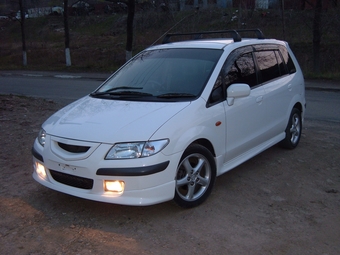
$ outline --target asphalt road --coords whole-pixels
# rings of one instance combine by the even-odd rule
[[[306,119],[320,120],[323,121],[340,122],[340,92],[330,91],[310,90],[306,90],[307,109],[306,110]]]
[[[82,97],[94,91],[105,79],[109,75],[98,75],[97,77],[82,75],[52,75],[54,76],[40,74],[34,75],[14,75],[4,75],[0,76],[0,94],[10,94],[42,98],[53,100],[65,105]],[[336,122],[340,122],[340,90],[319,90],[314,85],[313,89],[307,89],[306,91],[307,109],[305,117],[309,119]],[[324,86],[324,84],[320,82],[320,87]]]
[[[49,99],[57,101],[62,103],[67,104],[80,98],[90,93],[98,87],[104,80],[89,79],[85,79],[74,76],[63,76],[59,77],[41,76],[0,76],[0,94],[10,94],[34,97]]]

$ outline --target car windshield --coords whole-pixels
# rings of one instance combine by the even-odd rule
[[[95,92],[91,94],[93,97],[136,100],[157,100],[162,101],[171,99],[182,100],[191,100],[199,96],[208,80],[222,52],[221,50],[205,49],[164,49],[158,50],[145,51],[138,55],[119,70]]]

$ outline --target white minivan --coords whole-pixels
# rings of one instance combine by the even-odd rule
[[[278,143],[289,149],[295,148],[300,140],[305,109],[305,93],[304,78],[298,63],[287,43],[273,39],[265,39],[261,31],[256,29],[256,38],[241,38],[240,34],[250,31],[230,30],[183,34],[168,34],[160,45],[153,46],[139,53],[113,74],[95,91],[60,110],[44,122],[32,149],[34,168],[33,176],[36,181],[49,188],[82,198],[111,203],[140,206],[156,204],[173,199],[180,207],[189,208],[200,204],[210,195],[216,177],[232,169],[268,148]],[[217,33],[231,35],[230,38],[213,38]],[[196,37],[193,39],[170,42],[173,37],[181,38]]]

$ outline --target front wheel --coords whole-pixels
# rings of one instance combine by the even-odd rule
[[[281,141],[280,145],[285,148],[289,149],[293,149],[296,148],[300,140],[301,135],[302,131],[302,126],[301,111],[294,107],[291,113],[289,121],[285,131],[286,135],[285,139]]]
[[[201,145],[196,144],[188,147],[184,153],[177,169],[176,178],[176,188],[175,192],[174,201],[180,206],[184,208],[189,208],[197,206],[203,202],[210,194],[214,184],[216,177],[216,169],[215,162],[213,156],[210,151]]]

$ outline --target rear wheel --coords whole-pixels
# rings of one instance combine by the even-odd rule
[[[210,151],[201,145],[196,144],[188,147],[184,153],[177,169],[176,178],[176,187],[174,201],[180,206],[184,208],[189,208],[197,206],[203,202],[210,194],[214,184],[216,177],[216,169],[215,162],[213,156]]]
[[[285,131],[286,135],[285,139],[281,141],[280,145],[285,148],[289,149],[293,149],[296,148],[300,140],[301,135],[302,131],[302,125],[301,112],[298,108],[293,108],[290,117],[287,127]]]

